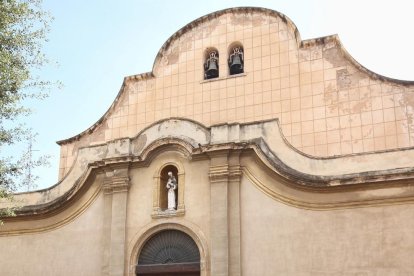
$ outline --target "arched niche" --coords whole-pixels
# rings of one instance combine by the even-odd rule
[[[167,197],[166,188],[163,184],[167,183],[169,176],[168,178],[168,173],[171,172],[174,177],[178,180],[178,170],[176,166],[172,165],[167,165],[161,170],[160,177],[160,192],[159,190],[160,198],[160,206],[161,210],[166,210],[168,206],[168,201]],[[178,192],[180,188],[179,189],[179,185],[176,190],[174,191],[175,193],[176,205],[178,208]]]
[[[204,55],[204,61],[203,65],[204,71],[204,79],[206,80],[216,78],[220,77],[219,76],[219,53],[217,49],[212,47],[210,47],[205,50]]]
[[[228,64],[229,68],[228,69],[229,75],[235,75],[244,73],[244,49],[242,43],[238,42],[235,42],[231,43],[228,49]]]
[[[200,265],[200,253],[196,243],[187,233],[174,229],[166,229],[152,235],[148,240],[146,240],[139,253],[136,268],[136,275],[172,275],[199,276],[201,268]]]
[[[183,167],[181,163],[177,162],[169,162],[162,165],[155,173],[153,179],[153,209],[152,218],[173,216],[180,215],[184,215],[185,211],[184,197],[185,183],[185,175]],[[177,181],[177,189],[175,190],[176,196],[176,210],[172,212],[171,210],[167,210],[167,192],[166,185],[168,178],[168,172],[172,172]]]

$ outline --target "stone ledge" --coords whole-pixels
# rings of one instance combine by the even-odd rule
[[[172,210],[168,210],[168,209],[166,210],[162,210],[155,212],[152,213],[151,216],[154,219],[165,218],[169,218],[183,216],[185,215],[185,209]]]

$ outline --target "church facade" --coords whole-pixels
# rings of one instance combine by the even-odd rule
[[[350,56],[335,35],[302,41],[294,23],[282,13],[261,8],[231,8],[203,16],[180,29],[164,43],[157,55],[151,72],[126,77],[118,95],[109,109],[93,126],[78,135],[58,142],[61,148],[59,183],[47,189],[15,195],[16,217],[1,218],[5,224],[0,227],[0,275],[254,275],[414,275],[414,116],[414,82],[391,79],[366,69]],[[3,201],[0,206],[5,207],[11,204]]]

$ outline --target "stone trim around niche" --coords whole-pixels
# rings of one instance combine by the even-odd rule
[[[185,185],[185,174],[184,169],[181,163],[177,162],[169,162],[162,165],[155,173],[153,177],[153,210],[151,214],[151,218],[166,218],[170,217],[183,216],[185,213],[184,195]],[[177,170],[177,175],[178,189],[177,195],[178,197],[177,202],[177,206],[176,210],[167,210],[166,206],[162,206],[162,199],[161,188],[166,184],[162,182],[162,171],[169,166],[174,166]]]

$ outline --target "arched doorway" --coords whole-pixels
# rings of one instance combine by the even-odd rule
[[[176,230],[164,230],[152,236],[143,246],[138,257],[138,262],[136,268],[136,275],[161,276],[179,276],[177,275],[194,276],[200,276],[200,254],[197,246],[190,236],[183,232]]]

